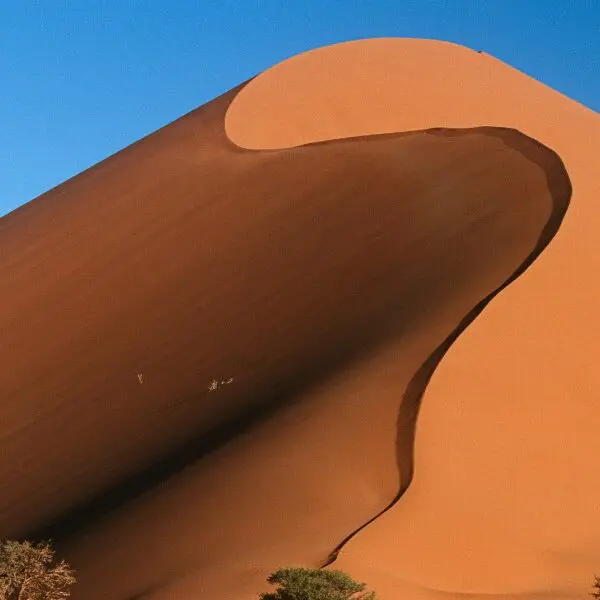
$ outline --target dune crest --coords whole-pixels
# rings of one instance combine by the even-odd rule
[[[599,124],[600,115],[491,56],[454,43],[420,39],[381,38],[347,42],[305,52],[277,64],[254,78],[236,95],[227,111],[225,122],[226,132],[233,143],[249,150],[286,148],[333,139],[443,127],[452,128],[491,126],[515,128],[549,146],[563,156],[563,148],[571,140],[568,129],[561,126],[561,118],[571,119],[573,111],[580,116],[575,120]],[[594,143],[593,135],[585,135],[584,141]],[[549,109],[542,108],[548,102]]]

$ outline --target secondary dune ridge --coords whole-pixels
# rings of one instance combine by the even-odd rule
[[[119,432],[103,432],[80,457],[49,456],[41,469],[53,466],[55,496],[25,506],[10,497],[4,511],[6,528],[37,526],[152,462],[192,435],[209,431],[228,416],[272,394],[283,407],[157,490],[151,490],[63,547],[81,570],[81,597],[123,598],[146,593],[151,598],[184,597],[203,592],[214,598],[252,597],[266,573],[284,562],[322,563],[340,540],[383,508],[412,475],[412,435],[418,400],[433,368],[449,344],[495,290],[536,255],[558,227],[568,200],[568,180],[556,155],[516,131],[487,128],[463,132],[439,131],[364,137],[366,133],[384,133],[350,112],[343,119],[310,106],[321,90],[317,84],[293,94],[308,110],[276,128],[289,146],[312,145],[285,152],[248,152],[227,142],[222,121],[244,106],[246,91],[255,95],[265,75],[199,110],[0,221],[0,235],[22,249],[24,236],[39,222],[43,245],[54,243],[45,218],[61,219],[55,208],[64,206],[65,226],[57,238],[76,235],[69,252],[89,248],[88,264],[107,292],[123,288],[120,323],[138,320],[136,331],[114,329],[103,341],[114,355],[85,369],[76,350],[62,360],[75,365],[38,394],[67,389],[66,380],[79,381],[54,422],[41,419],[32,431],[42,439],[74,414],[82,392],[109,378],[105,391],[116,395],[115,404],[136,397],[120,380],[119,362],[127,361],[128,382],[144,375],[137,391],[162,374],[164,388],[151,387],[147,405],[134,403]],[[425,595],[445,586],[414,568],[416,589],[403,566],[408,548],[398,548],[395,536],[406,535],[407,516],[373,537],[377,524],[398,513],[397,507],[358,535],[337,560],[386,594]],[[119,278],[108,268],[115,260],[97,251],[102,245],[77,236],[80,224],[92,226],[119,206],[122,230],[107,245],[126,257]],[[207,355],[217,352],[223,365],[240,350],[230,319],[237,326],[247,350],[236,358],[255,379],[222,372],[213,377],[232,382],[208,393],[209,375],[194,370],[194,361],[205,364]],[[417,42],[378,40],[359,44],[372,71],[382,47],[394,62]],[[96,292],[96,315],[84,301],[67,339],[82,321],[96,335],[100,324],[116,320]],[[163,280],[181,282],[183,306],[218,290],[212,303],[178,321],[169,313],[180,308]],[[50,288],[63,303],[70,291],[64,277],[30,286],[29,301],[47,299]],[[148,239],[171,250],[148,287],[151,260],[126,255],[151,247]],[[345,126],[331,138],[360,137],[332,143],[310,137],[314,117]],[[344,53],[354,44],[317,51],[322,66],[338,52],[340,77],[356,68]],[[179,422],[161,423],[146,410],[151,405],[168,414],[175,396],[188,411]],[[186,326],[209,319],[214,342],[199,341]],[[269,118],[278,113],[275,94],[270,115],[253,108],[251,122],[269,132]],[[163,353],[148,369],[130,358],[142,348]],[[42,369],[30,353],[31,380],[38,382],[50,371],[47,349]],[[62,452],[79,451],[86,427],[68,435]],[[115,406],[96,409],[94,426],[112,424]],[[7,264],[12,277],[22,265],[36,265],[31,244],[20,261]],[[314,83],[315,72],[302,65],[288,79]],[[119,440],[126,430],[148,430],[155,439]],[[334,107],[359,107],[355,97],[344,88]],[[13,468],[14,484],[34,498],[36,489],[19,482],[29,474]],[[174,277],[173,259],[185,256],[184,249],[193,250],[186,266]],[[111,464],[107,452],[120,458],[122,451],[138,453],[123,464]],[[209,233],[202,248],[191,232],[202,224]],[[279,286],[246,275],[272,271]],[[411,391],[403,398],[399,432],[395,428],[402,391],[412,378]],[[430,507],[437,494],[420,493],[418,509]],[[269,173],[270,182],[252,187],[253,175]],[[28,439],[12,437],[13,459]],[[218,236],[213,229],[225,223],[236,231]],[[227,133],[236,144],[244,143],[228,121]],[[421,62],[427,63],[429,43],[420,42]],[[99,340],[91,336],[79,348],[95,349]],[[416,549],[432,533],[427,530],[410,545]],[[527,198],[529,204],[507,205],[507,198]],[[293,286],[310,265],[314,269],[301,285]],[[77,224],[77,205],[91,194]],[[585,180],[577,176],[574,189],[585,192]],[[189,388],[176,395],[182,373]],[[234,172],[232,158],[248,157]],[[22,298],[14,296],[12,322]],[[172,370],[156,368],[167,357]],[[165,320],[172,326],[157,330],[151,328]],[[242,296],[245,313],[234,315]],[[262,260],[246,260],[258,248]],[[149,316],[151,300],[162,308]],[[420,552],[423,564],[436,553]],[[246,389],[234,395],[234,385],[241,382]],[[431,472],[436,460],[416,472]],[[203,285],[189,283],[200,272]],[[97,211],[109,196],[114,204]],[[79,284],[86,270],[74,270]],[[217,341],[220,326],[229,334]],[[461,570],[454,559],[446,569]],[[532,160],[532,151],[549,163]],[[143,281],[131,280],[139,268]],[[265,367],[266,360],[288,358]],[[247,291],[259,287],[254,301]],[[265,297],[272,303],[257,311]],[[217,397],[230,405],[215,407]],[[274,209],[264,210],[264,197]],[[389,283],[394,274],[404,281]]]

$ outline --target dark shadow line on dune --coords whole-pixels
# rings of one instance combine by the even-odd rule
[[[119,481],[90,499],[67,510],[48,523],[29,532],[24,539],[49,540],[63,542],[129,502],[135,500],[151,489],[162,484],[197,460],[215,451],[222,445],[242,434],[256,424],[276,411],[280,404],[275,400],[270,400],[241,414],[236,418],[226,422],[198,438],[192,440],[133,476]],[[178,403],[196,402],[198,398],[194,396]]]
[[[167,482],[198,461],[215,452],[281,410],[291,406],[301,399],[303,393],[341,368],[361,360],[377,342],[383,325],[374,327],[354,343],[348,344],[342,352],[336,352],[339,340],[323,352],[329,359],[318,365],[308,363],[288,374],[277,383],[269,382],[253,393],[253,398],[261,398],[260,402],[253,404],[238,415],[219,424],[211,429],[173,449],[169,453],[134,475],[118,481],[98,494],[68,509],[50,521],[25,533],[24,539],[51,540],[59,544],[83,532],[117,510]],[[179,399],[170,406],[174,409],[182,404],[200,401],[201,394]]]
[[[333,550],[320,568],[326,567],[335,562],[344,546],[360,532],[395,506],[410,486],[414,475],[414,450],[417,419],[424,393],[435,370],[452,345],[494,298],[511,284],[529,268],[548,245],[559,230],[568,209],[572,192],[572,185],[565,167],[558,154],[537,141],[533,140],[538,146],[546,148],[555,163],[549,168],[527,152],[528,146],[524,148],[510,143],[510,138],[503,137],[504,142],[516,149],[544,170],[553,204],[551,213],[532,251],[515,271],[503,284],[483,298],[459,323],[446,339],[433,351],[412,377],[403,395],[397,423],[397,461],[400,477],[400,488],[390,503],[366,522],[346,536]]]

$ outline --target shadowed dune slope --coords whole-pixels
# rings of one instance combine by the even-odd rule
[[[0,466],[4,476],[0,510],[0,536],[15,536],[68,521],[79,505],[136,476],[143,494],[93,522],[80,511],[78,528],[60,540],[60,548],[79,570],[80,583],[74,599],[191,598],[201,593],[215,600],[252,598],[267,573],[284,563],[323,564],[341,541],[387,507],[412,478],[414,424],[424,385],[449,345],[497,291],[534,259],[560,226],[574,184],[574,207],[553,244],[524,276],[504,291],[455,344],[432,379],[418,428],[414,483],[398,504],[349,540],[335,563],[366,579],[382,596],[528,592],[533,589],[556,595],[581,590],[583,567],[597,549],[580,524],[594,515],[592,498],[600,483],[588,470],[600,414],[591,400],[597,387],[591,365],[568,347],[589,350],[597,322],[587,319],[596,288],[583,275],[595,266],[591,233],[599,218],[588,206],[599,184],[591,177],[591,152],[597,145],[598,116],[493,59],[453,45],[413,40],[373,40],[327,48],[289,60],[118,154],[0,220],[0,275],[9,288],[0,300],[1,361]],[[254,423],[227,441],[187,454],[188,467],[157,488],[144,485],[144,470],[239,417]],[[562,424],[559,450],[551,454],[560,474],[530,458],[547,456],[549,423]],[[565,521],[570,537],[542,525],[566,499],[577,516]],[[548,480],[574,475],[577,494],[564,492],[543,505]],[[577,313],[565,329],[565,277],[579,284]],[[468,560],[496,548],[495,565],[471,574]],[[562,393],[550,409],[544,399],[555,378]],[[504,419],[501,436],[487,408]],[[519,512],[531,493],[536,507]],[[541,405],[550,422],[535,419]],[[516,354],[529,339],[524,362]],[[582,441],[573,434],[585,419]],[[443,418],[454,408],[453,428]]]
[[[500,295],[457,341],[434,374],[425,395],[416,435],[415,480],[398,505],[347,543],[335,565],[365,579],[381,592],[382,599],[507,595],[578,597],[586,594],[600,559],[600,473],[597,467],[600,448],[599,370],[596,363],[600,326],[597,309],[600,302],[598,232],[600,228],[598,161],[600,154],[600,116],[490,56],[448,43],[420,40],[381,39],[349,43],[310,52],[281,63],[254,80],[236,98],[226,118],[227,133],[235,143],[250,148],[281,148],[333,138],[433,127],[470,127],[488,125],[516,128],[554,149],[564,162],[574,187],[571,207],[556,239],[530,270]]]

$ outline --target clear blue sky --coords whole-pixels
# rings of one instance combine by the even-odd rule
[[[399,36],[443,39],[482,49],[600,112],[600,0],[160,0],[0,0],[0,216],[273,64],[299,52],[335,42],[368,37]]]

